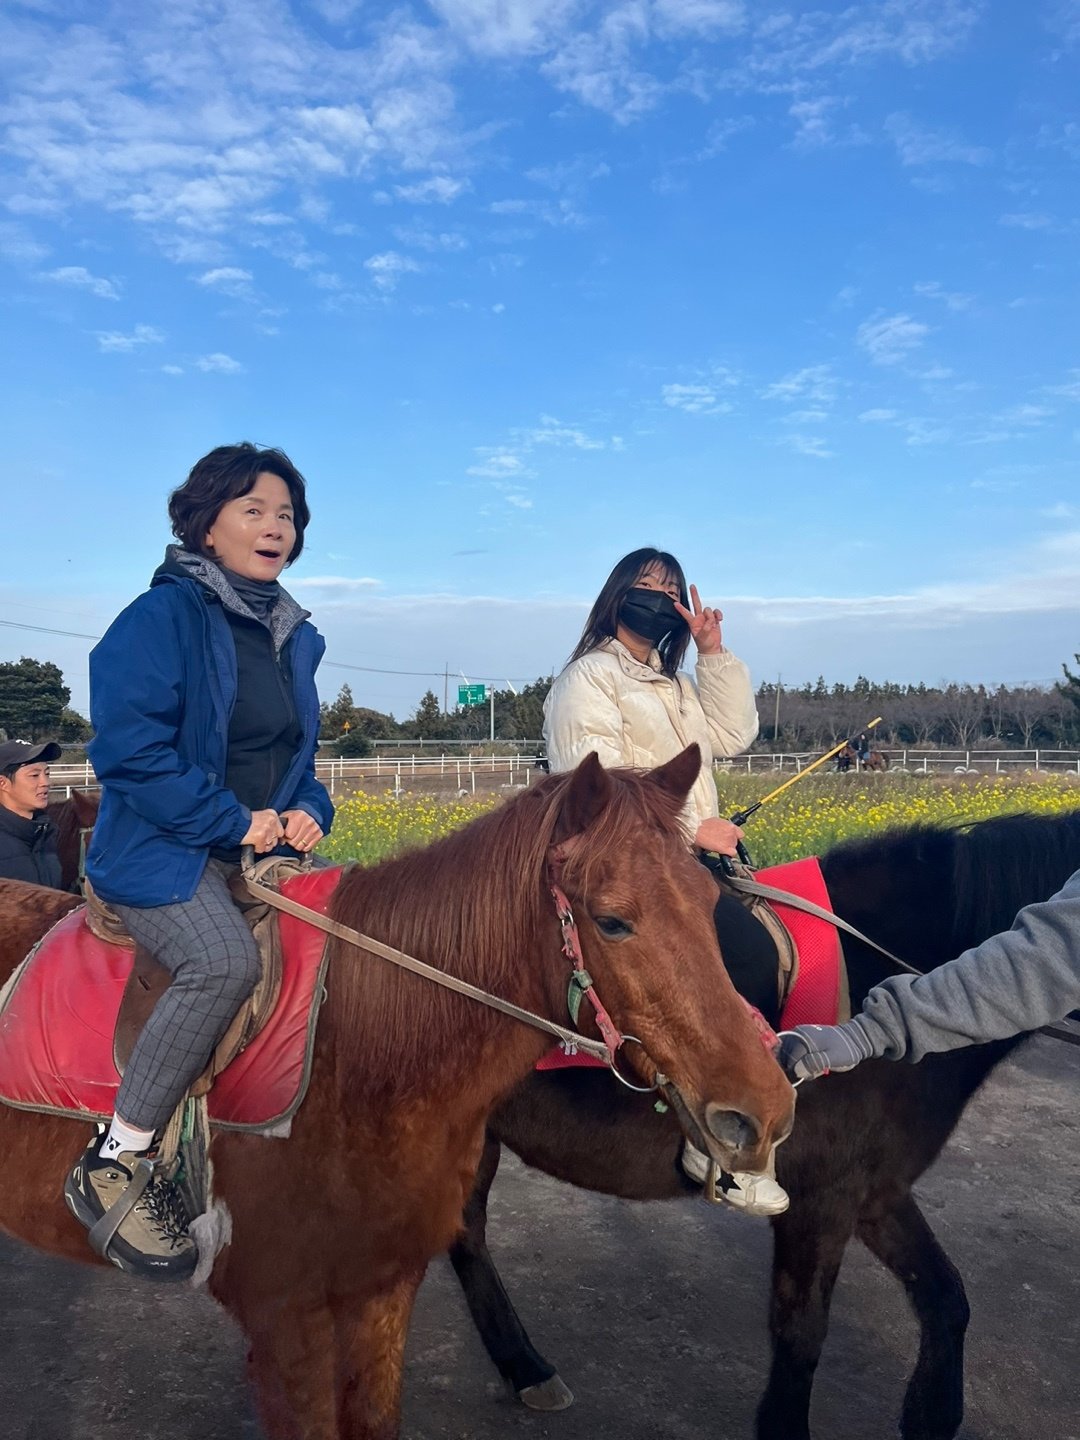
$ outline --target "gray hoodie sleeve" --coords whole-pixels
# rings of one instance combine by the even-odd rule
[[[1080,873],[1078,869],[1054,897],[1021,910],[1010,930],[994,936],[924,976],[895,976],[870,990],[861,1012],[848,1023],[868,1041],[873,1057],[919,1061],[924,1055],[1011,1037],[1060,1020],[1080,1004]]]

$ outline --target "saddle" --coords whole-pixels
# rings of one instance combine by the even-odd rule
[[[250,927],[259,951],[260,978],[213,1053],[207,1067],[188,1092],[190,1099],[207,1095],[216,1078],[265,1027],[279,1000],[282,982],[282,953],[276,913],[264,902],[252,898],[239,871],[229,881],[231,896]],[[126,932],[119,914],[94,892],[88,878],[85,882],[87,928],[103,942],[133,950],[132,968],[122,997],[113,1037],[113,1057],[117,1072],[122,1076],[138,1039],[158,1000],[172,983],[172,974]],[[270,857],[256,864],[249,877],[274,887],[311,867],[285,858]]]
[[[122,1069],[157,998],[171,981],[167,972],[133,945],[116,916],[95,898],[90,925],[86,906],[70,911],[39,942],[0,991],[0,1103],[35,1112],[101,1119],[112,1114]],[[302,1102],[310,1076],[318,1017],[325,991],[326,935],[312,923],[288,912],[271,921],[267,907],[244,894],[239,897],[259,943],[263,974],[254,994],[232,1025],[191,1093],[200,1105],[205,1103],[213,1126],[266,1133],[287,1122]],[[307,915],[325,915],[342,872],[335,867],[309,869],[270,858],[256,867],[255,877],[276,886]]]

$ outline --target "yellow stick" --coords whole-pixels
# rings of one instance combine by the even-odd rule
[[[739,812],[739,816],[732,817],[735,823],[742,825],[744,818],[748,818],[749,814],[775,798],[784,791],[840,752],[850,742],[846,739],[818,759],[750,807],[747,811]],[[881,722],[883,717],[877,717],[866,726],[865,730],[871,730]]]

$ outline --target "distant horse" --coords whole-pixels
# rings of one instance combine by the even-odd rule
[[[218,1132],[212,1143],[216,1196],[232,1215],[232,1240],[215,1263],[210,1289],[248,1333],[256,1392],[267,1440],[391,1440],[398,1435],[403,1350],[414,1297],[429,1261],[455,1239],[482,1153],[487,1116],[545,1052],[551,1036],[331,939],[330,974],[308,1094],[285,1140]],[[372,867],[346,869],[331,903],[331,916],[544,1017],[563,1019],[570,971],[550,890],[553,864],[577,917],[584,960],[616,1025],[640,1041],[622,1064],[648,1085],[662,1069],[693,1136],[730,1169],[760,1168],[791,1125],[794,1095],[723,970],[712,921],[713,882],[686,846],[679,815],[701,763],[693,745],[672,762],[645,775],[603,769],[593,755],[571,773],[555,776],[431,846]],[[68,1258],[91,1259],[86,1234],[65,1210],[60,1180],[87,1141],[82,1125],[0,1106],[0,1228],[32,1244]],[[40,888],[0,881],[0,983],[76,898]]]
[[[907,1388],[900,1429],[903,1440],[952,1440],[963,1414],[963,1346],[969,1314],[963,1283],[912,1196],[912,1186],[939,1154],[971,1096],[1016,1040],[929,1057],[916,1066],[877,1061],[802,1087],[794,1135],[778,1152],[778,1177],[791,1196],[791,1210],[775,1220],[770,1322],[772,1367],[757,1417],[757,1440],[810,1440],[809,1415],[813,1380],[826,1335],[831,1297],[846,1245],[856,1235],[904,1286],[920,1326],[919,1358]],[[485,1239],[487,1195],[505,1143],[527,1163],[578,1186],[633,1199],[662,1199],[696,1192],[678,1164],[683,1140],[671,1117],[656,1115],[646,1097],[612,1093],[598,1070],[551,1070],[532,1075],[493,1114],[476,1190],[466,1210],[467,1230],[450,1254],[489,1356],[517,1392],[539,1408],[560,1408],[572,1398],[550,1364],[532,1346],[490,1258]],[[930,970],[1010,924],[1022,906],[1049,897],[1080,864],[1079,811],[1060,817],[1012,817],[986,821],[964,830],[923,827],[840,844],[823,858],[823,869],[836,912],[916,968]],[[853,1008],[891,968],[879,953],[844,937]]]
[[[879,750],[870,750],[861,761],[862,768],[877,772],[883,772],[888,770],[890,762],[887,754]],[[847,773],[859,759],[858,751],[850,742],[838,753],[836,769],[841,773]]]
[[[97,819],[100,798],[97,792],[73,790],[66,799],[48,803],[47,813],[57,827],[57,849],[61,864],[61,887],[69,892],[75,889],[81,879],[87,838]]]

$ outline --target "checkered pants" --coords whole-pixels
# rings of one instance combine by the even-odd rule
[[[164,1126],[190,1086],[204,1070],[215,1047],[259,979],[260,960],[250,929],[231,897],[225,879],[234,867],[211,859],[190,901],[146,908],[115,905],[130,935],[170,972],[174,979],[155,1007],[135,1045],[117,1094],[116,1111],[130,1126],[145,1130],[158,1130]]]

